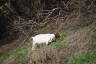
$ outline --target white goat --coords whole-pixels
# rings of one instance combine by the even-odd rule
[[[41,34],[37,35],[33,37],[32,36],[33,42],[32,50],[34,50],[36,44],[40,44],[45,43],[47,46],[49,42],[53,42],[51,41],[55,38],[55,34]]]

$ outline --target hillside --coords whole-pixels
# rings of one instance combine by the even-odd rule
[[[95,0],[89,1],[91,0],[82,0],[84,1],[78,0],[71,0],[65,1],[67,0],[63,0],[57,1],[59,0],[51,0],[45,1],[47,0],[31,0],[33,1],[29,0],[11,0],[9,1],[4,1],[0,6],[0,30],[1,28],[0,35],[0,64],[96,64],[96,2]],[[51,42],[48,46],[39,46],[33,51],[31,50],[32,46],[32,42],[31,37],[37,34],[44,33],[51,33],[56,31],[59,32],[60,36],[60,38],[57,38]]]

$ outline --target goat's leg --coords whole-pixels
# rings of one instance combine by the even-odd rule
[[[35,48],[35,44],[32,45],[32,50],[36,49]]]
[[[46,42],[46,47],[48,44],[48,42]]]

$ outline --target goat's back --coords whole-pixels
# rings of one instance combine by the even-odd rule
[[[55,39],[55,35],[53,34],[38,34],[40,35],[36,35],[34,38],[33,36],[33,41],[40,43],[47,42],[51,42],[54,37]]]

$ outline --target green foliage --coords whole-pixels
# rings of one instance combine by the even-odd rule
[[[57,48],[65,48],[66,46],[64,42],[58,39],[55,39],[51,44],[52,47]]]
[[[96,26],[93,26],[91,29],[92,31],[96,33]]]
[[[90,32],[92,36],[92,37],[96,38],[96,26],[92,26],[90,29],[91,32]]]
[[[96,64],[96,53],[92,53],[90,54],[80,54],[75,56],[70,59],[72,60],[69,60],[68,64]]]
[[[64,48],[68,45],[66,45],[64,39],[67,35],[67,33],[71,30],[67,29],[63,29],[60,33],[60,38],[54,40],[50,45],[55,48]]]
[[[22,50],[20,51],[19,51],[17,55],[18,55],[15,59],[14,63],[17,64],[21,64],[25,63],[26,58],[27,60],[28,52],[23,50]]]
[[[0,58],[0,63],[3,63],[4,60],[8,58],[13,54],[19,52],[17,51],[21,51],[21,49],[20,48],[16,48],[18,49],[8,51],[1,55]]]
[[[90,46],[96,47],[96,42],[93,42],[89,44],[92,45]]]
[[[8,4],[7,3],[1,6],[0,7],[0,16],[5,16],[9,13],[8,8]]]
[[[27,59],[26,56],[27,58],[28,53],[27,49],[16,48],[15,50],[11,50],[7,52],[6,52],[0,56],[0,64],[4,64],[2,63],[12,55],[16,54],[16,57],[13,58],[15,59],[14,63],[18,63],[17,64],[22,62],[23,61]]]

